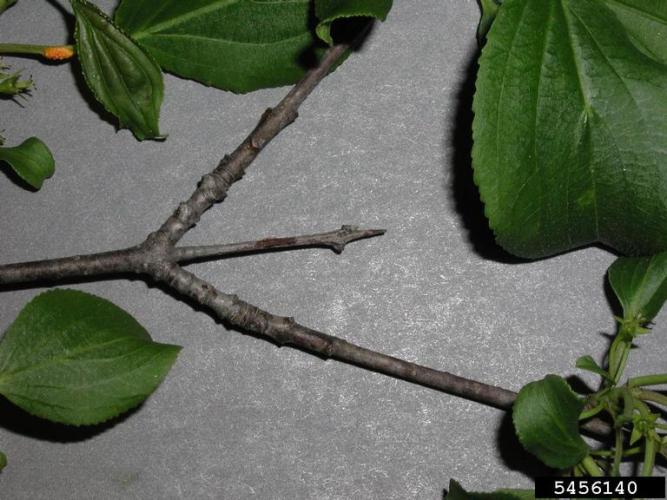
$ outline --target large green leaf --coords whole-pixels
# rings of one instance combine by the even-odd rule
[[[303,76],[307,68],[306,62],[320,56],[324,50],[314,34],[315,28],[324,39],[331,42],[329,27],[334,20],[346,17],[371,17],[384,19],[391,5],[391,0],[366,0],[344,1],[316,0],[314,7],[324,17],[319,27],[313,16],[313,0],[171,0],[121,0],[115,14],[115,21],[153,55],[164,69],[182,77],[193,79],[208,85],[240,93],[294,83]]]
[[[45,179],[52,176],[55,171],[55,164],[54,159],[48,147],[39,139],[32,136],[16,147],[0,147],[0,161],[4,161],[8,163],[17,174],[26,182],[36,189],[40,189]]]
[[[473,160],[476,181],[498,242],[510,252],[526,257],[541,257],[599,241],[627,254],[652,254],[667,249],[667,86],[665,2],[642,0],[506,0],[500,7],[481,56],[474,106],[475,110]]]
[[[535,500],[534,490],[506,489],[502,489],[489,493],[484,493],[468,492],[456,481],[452,479],[450,481],[448,493],[445,498],[448,500]]]
[[[160,68],[149,54],[116,26],[109,18],[96,7],[85,0],[71,0],[76,19],[76,48],[86,81],[95,96],[107,110],[118,118],[121,128],[129,128],[139,140],[161,137],[159,130],[159,114],[163,96],[163,80]]]
[[[529,383],[521,389],[514,404],[512,416],[517,435],[524,448],[539,458],[542,462],[551,467],[562,469],[573,466],[581,461],[588,453],[588,447],[581,437],[578,430],[579,417],[585,404],[572,391],[565,380],[555,375],[548,375],[542,380]]]
[[[166,375],[180,350],[178,346],[155,343],[142,326],[127,313],[113,304],[98,297],[74,290],[54,290],[39,295],[24,308],[0,341],[0,393],[28,412],[53,421],[74,425],[95,424],[111,418],[139,404],[152,393]]]
[[[645,321],[650,321],[656,316],[667,299],[667,251],[653,256],[637,258],[625,257],[618,258],[608,269],[608,279],[623,308],[624,318],[629,319],[641,318]]]
[[[315,0],[315,14],[319,23],[316,29],[317,34],[321,39],[330,44],[334,43],[331,33],[331,27],[335,20],[356,17],[367,17],[377,19],[384,21],[392,6],[392,0]]]

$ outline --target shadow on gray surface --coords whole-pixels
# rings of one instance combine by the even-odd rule
[[[522,263],[526,261],[510,254],[497,245],[493,233],[488,224],[478,190],[474,182],[471,153],[473,144],[472,133],[473,112],[472,107],[475,90],[475,83],[478,66],[477,61],[479,54],[479,50],[475,50],[469,55],[470,59],[465,69],[464,78],[461,82],[457,94],[457,103],[453,127],[450,136],[445,138],[445,149],[451,148],[452,152],[445,166],[446,174],[451,170],[451,180],[446,189],[455,202],[455,208],[459,215],[467,232],[468,239],[474,251],[483,258],[510,264]]]
[[[4,161],[0,161],[0,170],[6,175],[7,179],[21,188],[31,192],[35,192],[39,191],[26,182]]]
[[[135,413],[141,409],[141,405],[119,416],[98,425],[90,426],[70,426],[49,421],[29,414],[13,404],[3,397],[0,397],[0,427],[12,433],[46,441],[64,443],[85,441],[100,434],[131,417]]]

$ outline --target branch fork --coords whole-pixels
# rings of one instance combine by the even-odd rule
[[[280,346],[289,345],[323,357],[335,359],[505,410],[510,410],[516,397],[515,392],[419,365],[364,348],[299,324],[293,318],[274,315],[242,300],[236,296],[217,290],[214,286],[181,267],[180,263],[200,259],[218,258],[234,254],[271,250],[319,246],[327,247],[339,254],[349,242],[384,234],[384,230],[344,226],[338,230],[319,234],[265,239],[231,244],[193,247],[175,247],[183,235],[200,220],[202,214],[215,203],[223,201],[231,185],[242,178],[246,170],[266,145],[286,127],[297,119],[299,107],[321,81],[339,62],[349,49],[347,44],[330,47],[317,67],[311,70],[288,93],[275,108],[265,111],[256,127],[231,155],[224,157],[212,172],[203,176],[199,184],[188,200],[182,202],[170,217],[140,245],[108,252],[0,266],[0,285],[89,277],[130,272],[142,275],[163,283],[168,287],[210,309],[222,320],[239,329],[261,335]],[[612,430],[604,421],[592,419],[582,427],[597,436],[605,436]]]

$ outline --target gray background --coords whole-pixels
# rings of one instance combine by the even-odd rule
[[[595,247],[536,262],[516,264],[492,246],[470,184],[467,125],[478,8],[473,0],[398,0],[387,22],[375,29],[364,48],[321,85],[301,109],[301,118],[267,148],[223,204],[213,208],[186,238],[185,244],[222,242],[330,230],[347,223],[388,229],[386,236],[352,244],[340,257],[327,250],[302,250],[193,265],[194,271],[223,289],[278,314],[295,316],[300,322],[388,354],[517,390],[525,383],[551,372],[570,374],[579,354],[602,355],[614,326],[602,278],[614,256]],[[3,405],[0,414],[0,446],[11,462],[0,478],[2,498],[317,498],[438,499],[452,477],[469,488],[532,487],[531,479],[500,411],[334,361],[326,361],[226,329],[209,316],[138,280],[67,285],[103,296],[129,311],[159,340],[185,346],[167,380],[141,408],[108,428],[75,430],[43,423]],[[166,143],[137,142],[128,131],[115,132],[81,96],[80,84],[69,65],[44,66],[30,59],[6,59],[34,76],[38,88],[22,106],[0,101],[0,122],[10,146],[33,134],[50,144],[57,161],[57,174],[36,194],[0,175],[0,260],[11,262],[106,250],[136,244],[190,194],[197,180],[245,136],[265,108],[276,103],[287,89],[270,89],[239,97],[168,76],[160,127],[170,135]],[[64,42],[68,29],[55,3],[23,0],[0,17],[2,42]],[[660,317],[655,335],[644,338],[629,370],[665,367]],[[0,330],[4,330],[37,290],[19,289],[0,293]],[[109,12],[115,1],[96,2]]]

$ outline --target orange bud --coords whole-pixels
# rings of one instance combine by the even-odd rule
[[[47,47],[43,49],[42,53],[45,58],[50,60],[59,61],[69,59],[74,56],[74,49],[70,46],[54,46],[52,47]]]

